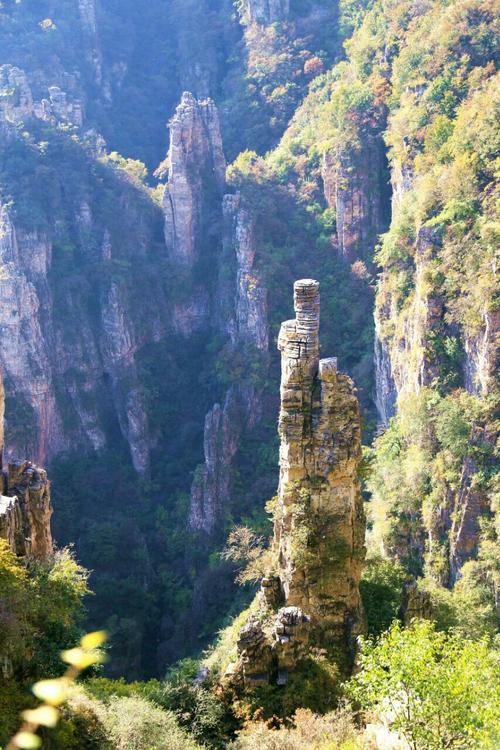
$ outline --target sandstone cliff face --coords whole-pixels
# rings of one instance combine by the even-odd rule
[[[224,236],[216,300],[216,327],[224,334],[229,336],[232,349],[255,347],[256,352],[266,352],[268,347],[267,295],[259,275],[253,268],[256,247],[253,223],[250,213],[241,205],[241,197],[237,195],[226,195],[223,200]],[[250,382],[240,382],[230,386],[225,395],[223,406],[217,402],[206,416],[204,434],[204,448],[205,464],[198,467],[192,486],[189,522],[191,529],[212,534],[218,521],[228,507],[231,493],[231,468],[243,432],[253,427],[260,417],[259,389]]]
[[[387,358],[378,377],[387,379],[385,383],[382,379],[377,381],[379,403],[384,404],[387,399],[387,392],[391,392],[390,379],[394,381],[398,395],[406,393],[418,393],[422,386],[430,385],[437,376],[439,363],[433,355],[430,344],[436,332],[443,326],[444,302],[440,294],[434,294],[426,280],[426,274],[440,247],[439,235],[431,229],[424,227],[419,230],[415,245],[414,270],[413,275],[415,288],[411,298],[411,304],[407,304],[402,312],[398,308],[398,300],[384,289],[384,275],[382,274],[378,308],[376,314],[376,324],[380,350],[382,354],[390,349],[390,369],[388,365]],[[391,329],[390,341],[385,340],[383,330]]]
[[[481,326],[475,335],[466,335],[464,345],[466,356],[464,364],[464,374],[466,387],[471,393],[487,395],[495,386],[495,380],[500,360],[500,311],[494,309],[490,310],[485,307],[482,314]]]
[[[242,11],[244,20],[265,25],[287,20],[290,10],[290,0],[243,0]]]
[[[359,591],[359,582],[365,553],[364,542],[365,524],[361,494],[357,474],[361,458],[361,435],[359,407],[354,386],[349,377],[338,372],[336,358],[319,359],[319,283],[307,278],[295,283],[295,319],[282,324],[278,344],[282,358],[281,405],[279,423],[280,445],[280,478],[274,525],[274,549],[277,560],[276,574],[262,581],[261,616],[251,619],[242,631],[238,642],[239,662],[231,667],[228,674],[232,679],[242,679],[248,685],[270,682],[286,683],[288,671],[294,669],[313,647],[326,649],[346,666],[353,660],[355,636],[364,629],[364,617]]]
[[[408,257],[392,259],[388,268],[381,271],[375,313],[376,333],[375,354],[376,376],[376,401],[381,429],[387,427],[388,421],[396,412],[396,401],[403,410],[406,402],[415,404],[423,388],[443,393],[451,393],[445,378],[452,378],[453,387],[464,389],[477,398],[477,403],[494,390],[500,345],[500,316],[492,310],[485,294],[484,305],[473,329],[452,314],[454,301],[442,280],[438,282],[446,233],[441,226],[429,224],[415,228],[415,239],[404,238],[412,247]],[[478,456],[492,452],[496,437],[495,428],[482,418],[473,422],[466,454],[461,463],[457,480],[451,484],[443,480],[426,506],[423,515],[417,510],[409,523],[414,532],[406,537],[404,531],[391,551],[405,560],[412,556],[428,562],[428,572],[443,585],[452,586],[460,575],[462,565],[477,555],[480,538],[480,518],[491,514],[492,510],[487,484],[477,480],[482,470]],[[400,222],[406,196],[415,186],[411,159],[403,166],[395,158],[392,164],[393,223]],[[427,427],[426,449],[431,461],[439,449],[431,419]],[[445,341],[452,342],[463,351],[461,360],[447,361],[444,346]],[[426,440],[415,435],[415,446]],[[395,283],[398,272],[400,281]]]
[[[306,280],[295,283],[295,303],[296,319],[282,324],[278,344],[282,357],[281,407],[279,423],[280,446],[280,478],[275,539],[278,550],[279,574],[287,604],[303,608],[316,622],[320,620],[330,628],[339,630],[361,622],[361,607],[358,586],[364,554],[364,521],[362,501],[357,473],[361,459],[361,435],[359,406],[352,380],[338,372],[336,358],[319,360],[319,294],[317,282]],[[304,545],[299,541],[305,526],[310,528]]]
[[[143,266],[140,284],[132,287],[123,274],[114,280],[108,277],[128,245],[122,244],[95,220],[96,206],[82,202],[74,219],[80,233],[79,246],[83,252],[99,243],[106,251],[92,261],[108,279],[100,278],[96,305],[95,288],[83,274],[70,283],[61,284],[54,252],[60,242],[56,229],[30,230],[15,225],[6,206],[1,208],[0,257],[3,266],[0,281],[2,344],[0,359],[8,385],[12,410],[6,415],[10,437],[7,451],[8,459],[26,455],[42,465],[66,449],[100,450],[107,444],[108,430],[114,413],[129,447],[135,468],[140,473],[147,473],[152,442],[135,360],[136,353],[146,342],[158,340],[164,334],[167,317],[167,301],[152,262],[140,247],[145,242],[144,227],[130,229],[137,242],[131,253]],[[150,289],[151,305],[137,305],[140,287]],[[128,216],[132,225],[137,206],[129,205]],[[128,188],[124,188],[124,202],[131,199]],[[145,214],[146,232],[151,218]]]
[[[27,461],[9,464],[3,478],[4,488],[0,497],[0,537],[7,540],[12,551],[17,555],[45,559],[53,552],[53,546],[50,528],[50,519],[53,512],[50,499],[50,486],[45,471]]]
[[[202,240],[207,241],[206,230],[210,231],[211,213],[221,207],[226,165],[223,152],[217,108],[211,99],[197,101],[191,93],[185,92],[170,123],[169,174],[163,202],[165,217],[165,240],[173,259],[191,268],[199,256]]]
[[[367,138],[358,152],[335,153],[328,151],[323,155],[322,172],[324,192],[327,205],[336,209],[336,229],[338,249],[342,256],[351,262],[360,259],[371,265],[374,247],[377,243],[379,234],[386,229],[387,221],[385,214],[386,190],[384,183],[385,166],[383,144],[381,138]]]

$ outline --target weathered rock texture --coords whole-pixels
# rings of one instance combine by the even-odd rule
[[[188,266],[192,266],[199,256],[203,242],[210,241],[209,231],[213,220],[214,202],[220,211],[226,165],[223,151],[217,110],[212,100],[197,100],[190,92],[185,92],[170,123],[169,175],[164,197],[165,225],[165,240],[173,258]]]
[[[401,601],[401,605],[399,615],[403,622],[408,625],[415,619],[432,619],[433,613],[430,593],[418,587],[417,581],[410,581],[403,586]]]
[[[12,551],[19,556],[30,556],[40,559],[45,559],[52,553],[53,548],[50,524],[52,509],[50,498],[50,487],[45,471],[27,461],[10,462],[0,476],[0,538],[6,539]],[[0,378],[0,470],[2,461],[3,450],[4,387]]]
[[[426,281],[426,275],[440,248],[439,234],[430,228],[422,227],[418,233],[415,245],[415,289],[410,303],[400,313],[397,296],[385,291],[383,274],[376,315],[376,328],[379,339],[378,348],[385,353],[385,365],[379,372],[377,401],[381,404],[391,403],[393,397],[391,390],[393,380],[398,395],[409,393],[418,393],[421,387],[430,385],[438,374],[439,363],[434,355],[432,345],[435,334],[443,328],[444,301],[441,295],[432,291]],[[390,342],[385,338],[384,331],[390,331]],[[381,408],[391,411],[390,406]],[[389,347],[390,365],[387,355]]]
[[[290,0],[244,0],[242,7],[242,16],[244,20],[254,22],[260,24],[269,24],[281,21],[286,21],[290,11]]]
[[[355,637],[364,629],[364,618],[359,589],[359,583],[365,552],[364,542],[365,524],[361,494],[357,475],[361,458],[361,434],[359,405],[351,378],[338,372],[336,358],[319,359],[319,283],[308,279],[295,283],[295,319],[282,324],[278,342],[282,358],[281,407],[279,420],[280,448],[280,478],[274,525],[274,548],[277,558],[276,578],[264,579],[261,600],[264,617],[251,620],[241,632],[238,647],[240,661],[232,670],[232,675],[242,677],[246,684],[275,681],[284,683],[288,671],[294,668],[312,647],[323,648],[345,666],[353,659]],[[275,616],[270,606],[284,604]]]
[[[268,351],[267,294],[259,275],[253,267],[255,255],[255,233],[251,215],[241,204],[241,197],[237,195],[226,195],[223,200],[224,236],[217,293],[216,328],[230,339],[230,348],[236,352],[242,348],[249,352],[253,349],[256,357]],[[259,388],[254,384],[244,380],[230,386],[225,395],[223,404],[216,403],[206,416],[204,434],[204,464],[198,467],[192,484],[189,523],[191,529],[212,533],[216,527],[217,521],[229,506],[231,494],[232,463],[244,431],[253,427],[260,417]]]
[[[43,120],[51,124],[62,123],[70,124],[80,128],[82,126],[84,117],[83,106],[80,100],[72,98],[57,85],[50,85],[46,86],[47,96],[38,101],[34,97],[25,72],[17,67],[10,65],[1,65],[0,70],[0,124],[5,123],[17,125],[32,117]]]
[[[326,151],[323,158],[322,174],[325,198],[328,205],[336,210],[336,238],[339,253],[350,262],[360,259],[371,265],[374,247],[377,243],[379,234],[387,229],[387,218],[385,208],[387,190],[384,184],[385,162],[382,138],[367,138],[358,151],[346,151],[341,153]]]
[[[67,214],[76,225],[69,252],[79,254],[79,262],[61,271],[60,244],[68,241],[58,234],[64,224],[59,220],[42,228],[25,228],[5,205],[0,207],[0,293],[1,363],[9,390],[10,406],[7,415],[8,440],[7,453],[9,460],[25,456],[43,465],[63,451],[70,449],[99,450],[107,445],[110,430],[117,421],[130,451],[137,472],[146,473],[149,467],[149,453],[153,440],[148,425],[135,356],[143,344],[161,339],[168,319],[166,297],[156,270],[155,243],[152,237],[156,221],[160,226],[161,214],[143,208],[129,185],[116,183],[129,233],[125,242],[114,226],[112,234],[98,217],[98,193],[94,193],[93,203],[75,199]],[[127,266],[141,262],[141,277],[132,286],[123,273],[113,273],[119,263]],[[82,187],[82,194],[87,194],[88,184]]]
[[[482,400],[495,390],[500,350],[500,317],[487,293],[473,329],[453,315],[453,300],[443,284],[436,281],[443,254],[443,226],[426,224],[415,228],[415,239],[405,238],[412,246],[411,257],[392,260],[380,275],[375,312],[376,403],[379,415],[379,428],[384,429],[396,411],[396,402],[405,409],[405,403],[414,404],[424,388],[451,392],[444,378],[452,376],[454,387],[462,388]],[[400,558],[418,560],[421,568],[427,559],[430,574],[443,585],[452,586],[460,575],[463,564],[477,555],[481,535],[480,519],[492,513],[490,493],[486,483],[478,480],[482,471],[479,456],[492,453],[496,438],[495,427],[481,419],[473,423],[469,439],[469,446],[460,469],[460,479],[453,486],[445,481],[424,514],[417,508],[408,520],[402,519],[387,550]],[[393,222],[399,221],[405,197],[415,187],[412,162],[402,165],[395,159],[392,164]],[[463,350],[462,361],[446,361],[445,342],[453,342]],[[436,437],[430,451],[431,457],[437,450]],[[429,423],[428,430],[431,435],[434,427]],[[432,559],[439,561],[432,567]],[[398,271],[400,281],[395,283]]]
[[[295,303],[296,319],[282,324],[278,344],[282,357],[281,405],[279,427],[281,440],[280,457],[280,479],[275,537],[278,554],[280,578],[287,603],[302,608],[315,619],[333,629],[354,626],[361,621],[361,606],[358,586],[364,554],[364,517],[358,475],[361,458],[361,434],[359,406],[354,386],[349,377],[338,372],[336,358],[319,360],[319,291],[317,282],[303,280],[295,283]]]
[[[477,556],[480,539],[480,520],[490,515],[492,510],[490,497],[483,486],[477,484],[474,480],[474,476],[479,469],[475,453],[478,454],[486,448],[493,448],[498,436],[495,426],[476,421],[473,426],[472,433],[470,438],[471,454],[466,456],[463,464],[459,487],[453,498],[454,504],[450,519],[449,577],[447,583],[454,584],[459,577],[463,564]]]

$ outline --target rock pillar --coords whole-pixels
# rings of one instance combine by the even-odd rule
[[[359,590],[359,584],[364,556],[365,519],[358,475],[361,461],[361,435],[360,412],[354,384],[348,376],[338,372],[336,358],[320,359],[319,333],[320,311],[319,283],[305,278],[296,282],[294,289],[295,319],[282,324],[278,342],[282,357],[281,406],[279,419],[280,449],[280,475],[278,495],[274,512],[274,550],[276,554],[275,569],[262,583],[260,616],[251,618],[240,634],[238,645],[239,662],[230,668],[229,676],[250,685],[273,682],[283,685],[289,672],[318,649],[338,665],[342,672],[348,672],[355,656],[355,637],[364,630],[364,616]]]

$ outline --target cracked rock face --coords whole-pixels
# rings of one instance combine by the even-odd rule
[[[286,603],[300,608],[310,616],[315,623],[341,633],[349,621],[355,631],[363,622],[358,584],[364,555],[365,522],[359,483],[357,476],[361,457],[361,431],[359,406],[354,385],[349,377],[338,372],[336,358],[319,359],[319,284],[311,280],[302,280],[295,283],[295,320],[282,324],[278,344],[282,357],[281,408],[279,421],[280,447],[280,478],[275,528],[275,543],[278,553],[278,570]]]
[[[50,497],[50,485],[45,471],[28,461],[18,461],[9,464],[0,477],[0,538],[6,539],[12,551],[18,556],[28,556],[44,560],[53,552],[53,545],[50,526],[50,520],[53,512]],[[0,378],[0,464],[3,451],[3,438],[4,394],[3,383]]]
[[[47,87],[47,97],[36,102],[26,75],[24,71],[12,65],[1,65],[0,70],[0,124],[19,125],[25,120],[34,117],[53,124],[60,123],[66,123],[81,128],[83,124],[84,115],[82,102],[72,98],[58,86],[52,85]]]
[[[243,7],[243,20],[265,25],[281,21],[286,21],[289,15],[290,9],[290,0],[246,0]]]
[[[216,324],[223,334],[228,335],[232,346],[251,346],[260,352],[266,352],[268,348],[267,292],[258,273],[253,266],[255,254],[254,226],[251,215],[241,204],[240,195],[226,195],[223,200],[224,236],[216,303]],[[204,433],[204,463],[197,468],[191,491],[189,525],[192,530],[212,533],[230,501],[231,495],[232,464],[240,444],[240,440],[244,430],[254,425],[261,416],[259,389],[250,384],[236,383],[227,390],[223,403],[218,403],[206,414]],[[228,279],[227,268],[233,271]]]
[[[277,573],[263,580],[261,600],[262,623],[249,623],[242,632],[238,643],[239,661],[230,671],[230,677],[251,686],[263,682],[283,684],[289,674],[313,647],[331,649],[331,656],[342,654],[343,664],[353,663],[355,636],[364,631],[364,617],[359,590],[359,583],[365,552],[364,542],[365,524],[358,474],[361,457],[361,431],[359,406],[354,385],[349,377],[338,372],[336,358],[320,359],[319,350],[320,299],[318,282],[306,278],[295,283],[295,319],[282,324],[278,344],[282,357],[281,406],[279,421],[280,447],[280,477],[274,528],[274,547],[277,558]],[[273,615],[273,610],[280,602],[284,605]]]
[[[221,202],[224,184],[226,164],[223,152],[217,108],[211,99],[197,100],[190,92],[185,92],[170,123],[169,175],[163,201],[165,216],[165,240],[172,257],[187,267],[192,266],[199,255],[202,243],[206,238],[202,236],[208,213],[211,209],[207,202],[214,194]]]
[[[377,244],[379,234],[387,228],[384,213],[384,188],[382,176],[384,172],[383,155],[383,143],[369,139],[362,147],[360,152],[355,154],[345,153],[339,154],[328,151],[324,154],[322,165],[322,174],[325,198],[329,206],[336,209],[336,237],[339,254],[351,262],[360,259],[372,264],[373,247]]]

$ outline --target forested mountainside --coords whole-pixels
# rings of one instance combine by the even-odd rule
[[[31,588],[38,603],[19,638],[8,628],[0,703],[6,707],[0,743],[14,730],[25,682],[58,673],[56,651],[71,644],[81,623],[109,631],[109,677],[160,678],[180,659],[198,657],[234,617],[205,663],[184,662],[164,681],[126,685],[95,678],[86,696],[75,697],[53,747],[126,747],[117,696],[154,725],[178,738],[178,747],[223,747],[246,719],[291,716],[296,709],[334,710],[353,659],[356,634],[381,635],[397,616],[408,625],[413,615],[435,619],[438,633],[416,624],[415,637],[439,652],[440,637],[470,640],[469,662],[490,669],[474,642],[498,632],[498,300],[498,13],[492,0],[148,0],[7,0],[0,4],[0,359],[6,394],[5,464],[21,458],[46,467],[52,482],[53,536],[59,548],[75,545],[27,568],[13,541],[12,513],[0,526],[11,547],[2,551],[8,602],[15,622],[23,618]],[[317,356],[302,362],[289,387],[302,393],[300,405],[279,395],[280,361],[288,373],[280,324],[292,317],[291,290],[296,279],[316,279],[321,287],[320,351],[338,358],[332,371]],[[234,747],[306,747],[301,736],[362,747],[359,732],[347,714],[303,719],[303,729],[248,728]],[[404,631],[393,627],[379,648],[410,648]],[[365,558],[358,478],[362,480],[367,524]],[[287,434],[287,418],[300,422],[306,441]],[[484,731],[463,747],[494,747]],[[336,492],[352,504],[327,514]],[[244,557],[252,563],[239,574],[243,587],[232,580]],[[351,399],[351,377],[357,388],[362,417]],[[51,596],[55,601],[44,628],[42,611]],[[351,697],[363,705],[361,678]],[[428,736],[417,748],[463,746],[432,744]],[[298,481],[293,499],[284,490]],[[326,471],[327,454],[337,474]]]

